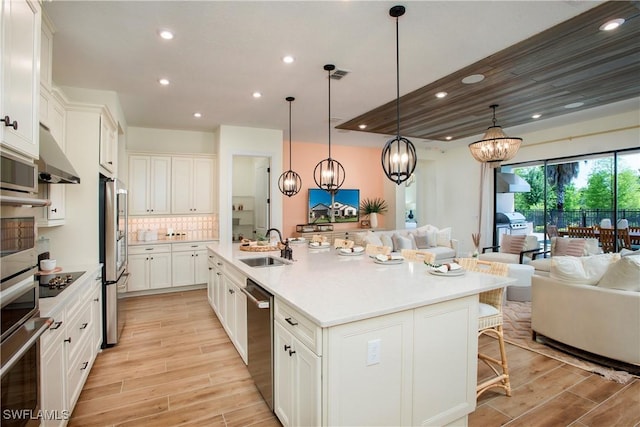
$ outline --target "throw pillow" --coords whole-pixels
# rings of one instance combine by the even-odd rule
[[[619,254],[613,253],[599,255],[578,257],[566,256],[555,256],[551,258],[550,277],[562,282],[576,284],[595,285],[599,282],[611,263],[616,261],[620,258]]]
[[[525,235],[516,235],[504,234],[501,241],[499,250],[504,253],[517,254],[524,250],[525,241],[527,236]]]
[[[369,244],[377,246],[383,246],[383,244],[378,234],[376,234],[372,232],[368,232],[365,238],[364,239],[365,245]]]
[[[640,292],[640,256],[625,256],[618,261],[610,265],[607,270],[598,283],[599,288],[600,287]]]
[[[380,236],[380,240],[381,240],[383,246],[387,246],[391,248],[392,251],[396,251],[396,249],[394,246],[392,239],[388,235],[384,234]]]
[[[433,229],[426,231],[427,237],[427,246],[428,244],[430,248],[434,248],[439,245],[438,244],[438,229],[436,228],[431,228]]]
[[[584,250],[586,243],[586,239],[572,238],[561,238],[556,240],[555,251],[552,256],[570,256],[579,257],[584,255]]]
[[[601,248],[598,239],[588,238],[584,239],[585,243],[584,248],[584,253],[581,255],[597,255],[603,253]]]
[[[413,249],[413,245],[411,240],[409,237],[405,237],[395,233],[392,237],[394,251],[399,252],[403,249]]]
[[[413,233],[413,237],[416,244],[417,249],[426,249],[430,247],[428,240],[427,234],[425,233]]]
[[[451,247],[451,229],[449,226],[448,228],[444,228],[437,231],[436,234],[436,246]]]
[[[620,251],[621,258],[622,257],[633,256],[640,255],[640,249],[636,250],[635,251],[624,248]]]

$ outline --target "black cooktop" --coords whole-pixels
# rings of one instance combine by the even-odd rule
[[[86,272],[82,271],[80,272],[63,272],[56,274],[44,274],[39,276],[39,298],[55,297]]]

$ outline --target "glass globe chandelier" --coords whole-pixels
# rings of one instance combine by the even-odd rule
[[[286,99],[289,103],[289,170],[286,171],[279,177],[278,184],[280,192],[289,197],[292,197],[300,191],[302,185],[302,181],[300,175],[294,171],[293,171],[291,166],[292,162],[291,121],[291,110],[292,102],[296,99],[293,97],[287,97]]]
[[[337,192],[344,182],[345,178],[345,171],[341,163],[331,158],[331,71],[335,69],[335,65],[328,64],[323,67],[328,73],[328,128],[329,132],[328,137],[328,157],[317,164],[314,169],[314,181],[318,187],[332,193]]]
[[[478,161],[484,163],[488,163],[492,167],[497,167],[504,161],[512,159],[517,153],[522,141],[522,138],[507,137],[500,126],[496,125],[496,117],[495,113],[498,105],[494,104],[489,107],[493,110],[493,125],[489,127],[481,140],[469,144],[469,148],[473,157]]]
[[[405,14],[405,7],[398,5],[391,8],[389,12],[390,16],[396,18],[396,69],[397,75],[396,82],[397,96],[396,100],[397,118],[397,132],[396,136],[387,142],[382,151],[381,160],[383,169],[387,178],[394,182],[398,185],[408,180],[411,176],[416,168],[417,160],[416,151],[414,146],[410,140],[400,135],[400,100],[399,77],[399,30],[398,18]]]

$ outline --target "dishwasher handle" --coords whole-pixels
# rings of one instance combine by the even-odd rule
[[[241,288],[241,289],[246,295],[249,300],[260,309],[267,309],[271,306],[269,300],[259,300],[253,296],[250,292],[245,289],[247,288]]]
[[[261,288],[251,280],[247,280],[247,286],[241,289],[246,295],[249,300],[256,306],[260,309],[270,309],[272,296]],[[261,299],[256,298],[256,293],[259,298]]]

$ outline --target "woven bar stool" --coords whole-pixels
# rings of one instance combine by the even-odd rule
[[[505,390],[507,396],[511,396],[511,390],[506,352],[504,343],[503,322],[503,299],[504,287],[495,290],[479,293],[479,313],[478,338],[484,334],[497,338],[500,351],[500,360],[479,352],[477,357],[486,364],[495,373],[494,377],[477,385],[476,398],[489,389],[494,388],[501,388]],[[474,258],[461,258],[456,261],[466,270],[475,271],[502,276],[508,276],[508,265],[504,263],[482,261]]]

